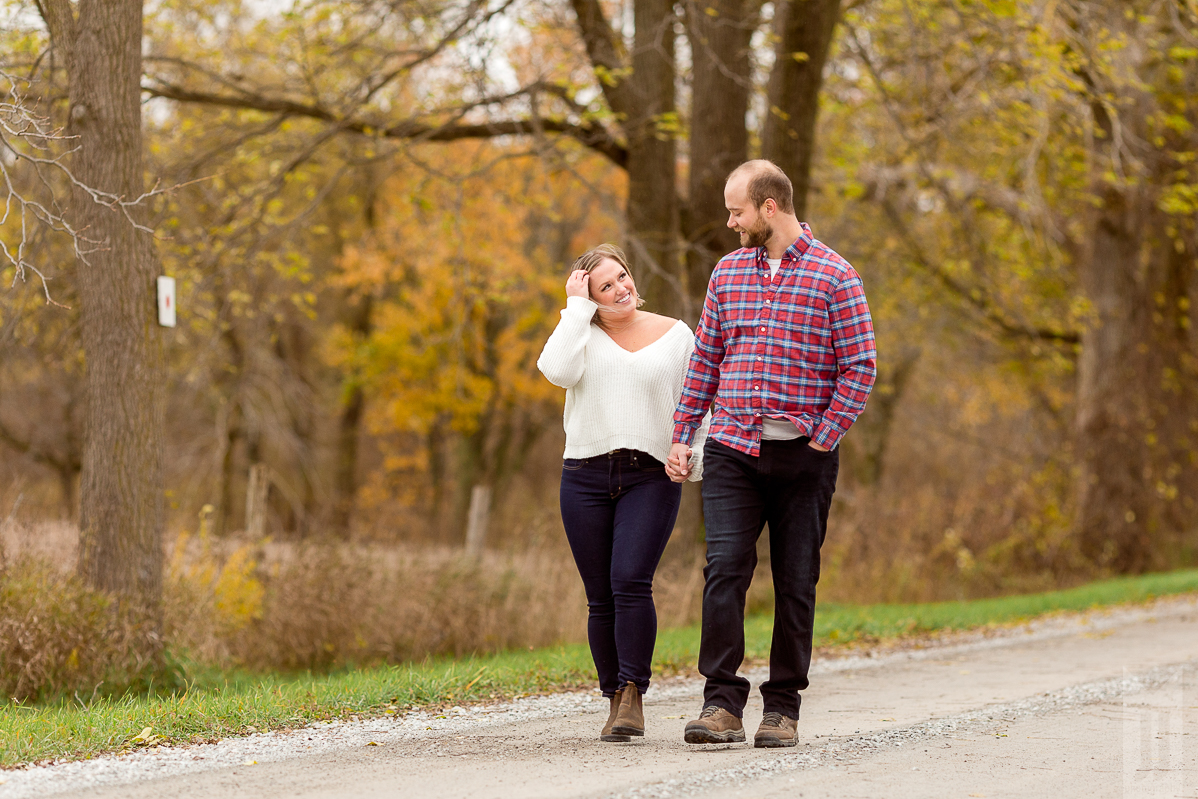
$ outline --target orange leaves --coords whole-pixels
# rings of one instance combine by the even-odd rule
[[[465,144],[423,152],[440,175],[434,181],[424,173],[407,173],[391,179],[381,191],[375,228],[345,249],[336,281],[374,299],[370,335],[356,337],[343,328],[329,340],[327,360],[350,369],[367,391],[370,430],[378,436],[400,436],[402,451],[384,453],[384,471],[418,470],[428,460],[416,454],[433,428],[458,435],[484,435],[514,412],[556,419],[561,393],[539,377],[534,364],[564,300],[562,285],[569,260],[589,245],[618,237],[613,169],[595,157],[577,156],[569,171],[555,169],[539,159],[517,156],[503,147],[487,144]]]

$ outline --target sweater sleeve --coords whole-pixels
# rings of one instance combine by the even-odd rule
[[[709,410],[704,417],[700,426],[696,431],[690,446],[692,453],[689,463],[690,469],[690,474],[687,479],[692,482],[702,481],[704,448],[708,435],[711,418],[711,414]]]
[[[537,362],[538,368],[551,383],[563,388],[571,388],[580,381],[585,370],[585,349],[591,335],[590,322],[598,306],[588,298],[571,296],[567,298],[566,308],[561,311],[561,319],[546,343]]]

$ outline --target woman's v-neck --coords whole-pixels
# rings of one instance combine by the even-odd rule
[[[595,325],[596,329],[604,335],[612,344],[623,352],[630,355],[635,355],[645,351],[657,344],[669,336],[682,320],[676,320],[674,324],[669,327],[662,335],[637,350],[629,350],[621,345],[605,331],[602,327]]]

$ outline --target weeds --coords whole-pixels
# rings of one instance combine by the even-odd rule
[[[24,557],[0,567],[0,689],[7,698],[19,703],[48,699],[64,695],[92,697],[109,689],[121,690],[151,680],[160,663],[157,657],[159,645],[152,627],[143,616],[121,608],[112,599],[83,585],[77,577],[61,574],[44,561]]]

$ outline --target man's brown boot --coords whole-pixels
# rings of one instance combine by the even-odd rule
[[[644,719],[641,694],[634,683],[628,682],[619,693],[620,700],[611,732],[616,735],[633,736],[644,736]]]
[[[601,732],[601,741],[606,742],[628,742],[630,739],[628,735],[622,734],[613,734],[612,729],[614,723],[616,719],[623,691],[616,692],[610,699],[610,709],[609,716]]]
[[[754,737],[754,747],[761,748],[789,747],[797,745],[797,720],[776,712],[766,712]]]
[[[687,743],[700,744],[742,742],[746,740],[742,720],[720,706],[709,705],[704,707],[698,719],[690,722],[686,725],[684,738]]]

